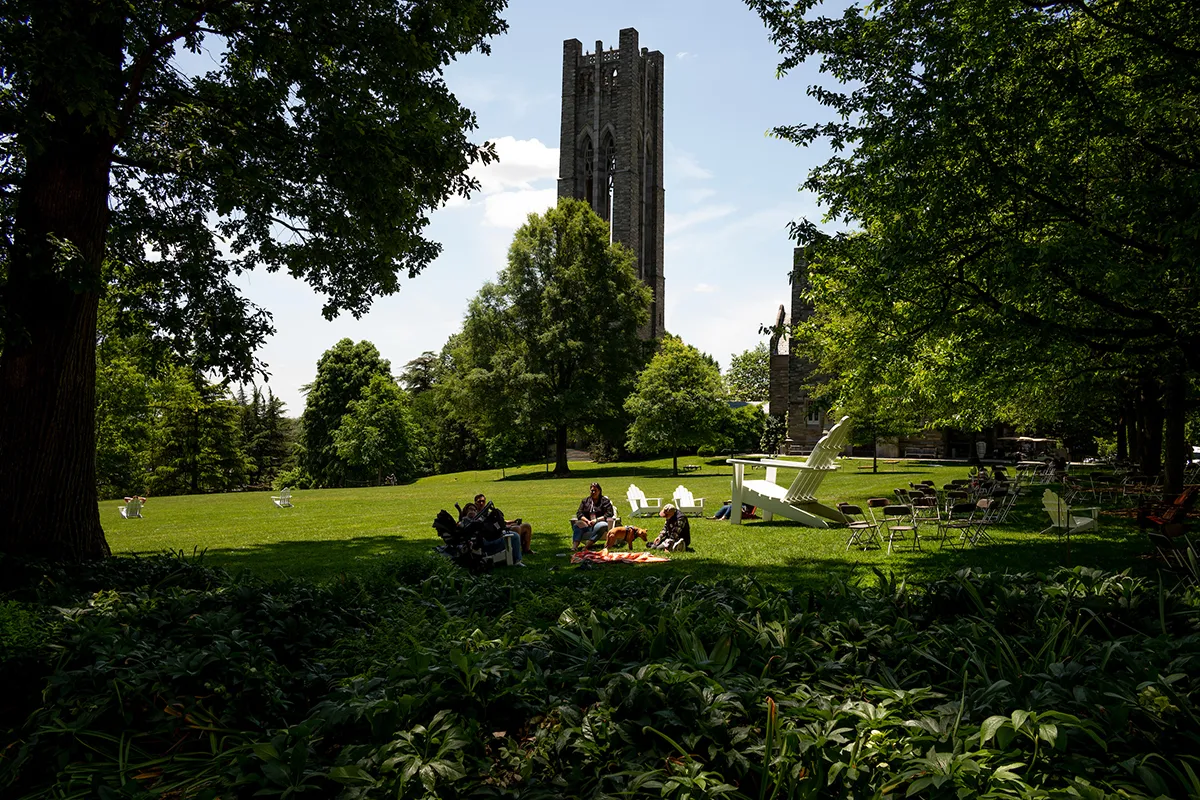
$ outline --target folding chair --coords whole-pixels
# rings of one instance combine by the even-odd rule
[[[914,522],[912,508],[908,505],[887,505],[882,510],[882,520],[881,529],[887,530],[888,554],[892,552],[893,546],[896,540],[904,541],[910,534],[913,538],[913,545],[915,549],[920,549],[920,542],[917,526]]]
[[[875,523],[878,529],[880,521],[876,514],[876,509],[882,509],[893,503],[885,498],[869,498],[867,504],[867,510],[872,522]]]
[[[848,540],[846,550],[855,545],[865,549],[873,546],[882,547],[882,541],[879,536],[877,523],[868,519],[862,508],[856,505],[845,503],[838,503],[838,510],[849,520],[848,525],[851,534]]]
[[[927,525],[936,525],[940,520],[940,511],[938,499],[934,496],[923,496],[912,499],[913,523],[918,526]]]
[[[973,518],[976,511],[976,503],[964,500],[950,506],[947,512],[938,523],[937,532],[937,538],[939,542],[939,548],[950,542],[951,547],[968,540]]]
[[[967,491],[956,488],[948,489],[945,493],[945,506],[947,511],[955,504],[965,503],[969,501],[969,495]]]
[[[988,528],[997,523],[996,514],[999,505],[991,498],[982,498],[976,501],[976,513],[972,519],[969,542],[970,546],[976,546],[983,541],[990,542],[994,541],[987,532]]]

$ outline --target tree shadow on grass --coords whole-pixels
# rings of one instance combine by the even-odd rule
[[[625,463],[616,462],[584,470],[573,470],[570,474],[563,476],[542,472],[535,472],[510,475],[500,479],[500,482],[513,481],[548,480],[566,480],[581,479],[602,481],[610,478],[615,479],[642,478],[642,479],[698,477],[732,477],[732,471],[727,464],[724,471],[708,467],[692,471],[681,470],[675,475],[670,467],[654,467],[636,466]]]
[[[235,548],[214,548],[205,551],[205,561],[234,572],[248,570],[264,577],[285,577],[324,580],[341,574],[362,572],[387,559],[420,559],[435,555],[434,547],[441,543],[433,534],[427,539],[414,539],[385,535],[361,536],[344,539],[314,540],[286,540],[257,543]]]
[[[749,575],[762,583],[785,587],[825,587],[835,582],[875,581],[875,570],[920,582],[944,578],[963,568],[995,573],[1052,572],[1061,567],[1087,566],[1110,571],[1130,570],[1135,575],[1152,578],[1161,567],[1144,535],[1131,521],[1105,516],[1097,532],[1070,538],[1034,533],[1042,519],[1030,508],[1015,513],[1013,524],[994,531],[994,541],[975,547],[943,547],[926,536],[921,550],[902,549],[891,556],[873,550],[864,561],[861,552],[843,550],[848,533],[845,529],[813,530],[789,521],[756,522],[753,529],[787,542],[789,548],[766,553],[760,563],[748,564],[727,556],[723,548],[737,546],[739,532],[733,526],[716,528],[702,521],[692,527],[696,552],[671,554],[669,563],[654,565],[611,565],[582,569],[571,563],[567,554],[555,553],[565,545],[544,539],[536,542],[537,555],[526,557],[526,569],[503,569],[516,580],[534,585],[567,583],[578,580],[603,581],[643,574],[706,580],[735,580]],[[206,550],[205,561],[235,572],[245,569],[267,578],[281,577],[329,580],[344,574],[361,574],[392,560],[423,560],[434,556],[439,540],[431,531],[427,538],[376,535],[324,540],[288,540]],[[802,537],[812,537],[811,553],[795,552],[795,547],[808,547]],[[768,538],[762,547],[772,547]]]

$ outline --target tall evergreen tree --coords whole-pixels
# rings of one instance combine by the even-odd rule
[[[239,409],[225,386],[208,382],[202,376],[187,368],[178,367],[167,371],[158,383],[157,418],[152,435],[149,459],[154,468],[146,484],[149,493],[163,495],[229,491],[244,485],[247,463],[239,428]]]

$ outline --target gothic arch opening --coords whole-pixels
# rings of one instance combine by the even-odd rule
[[[602,159],[602,170],[598,214],[610,223],[610,238],[612,233],[614,190],[614,184],[617,162],[615,139],[611,129],[606,129],[602,137],[601,142],[600,155]]]

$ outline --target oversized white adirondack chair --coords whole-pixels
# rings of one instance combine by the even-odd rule
[[[634,484],[630,484],[627,493],[627,498],[630,504],[632,517],[653,517],[658,515],[662,506],[662,497],[648,498],[642,490]]]
[[[1100,508],[1071,508],[1058,494],[1047,488],[1043,494],[1042,502],[1044,508],[1050,517],[1051,523],[1050,527],[1042,531],[1043,534],[1052,531],[1064,533],[1081,532],[1095,528],[1098,524],[1097,514]],[[1081,516],[1084,512],[1088,516]]]
[[[139,497],[126,498],[126,505],[120,508],[121,517],[128,519],[137,518],[142,518],[141,510],[143,505],[143,500]]]
[[[290,489],[286,487],[282,488],[279,496],[273,496],[272,499],[276,506],[282,508],[288,508],[293,507],[291,500]]]
[[[683,485],[679,485],[674,491],[673,496],[673,502],[677,508],[678,512],[686,516],[695,516],[699,517],[704,515],[704,498],[695,498],[690,490],[686,489]]]
[[[764,520],[771,520],[775,513],[813,528],[826,528],[848,524],[848,520],[837,509],[823,505],[816,500],[815,494],[827,473],[838,469],[836,458],[849,443],[850,421],[849,416],[843,416],[817,443],[805,462],[771,459],[755,460],[729,459],[727,463],[733,464],[731,523],[740,525],[742,502],[760,508]],[[779,486],[775,481],[778,468],[799,469],[798,473],[789,487]],[[745,469],[749,464],[766,467],[765,480],[745,480]]]

